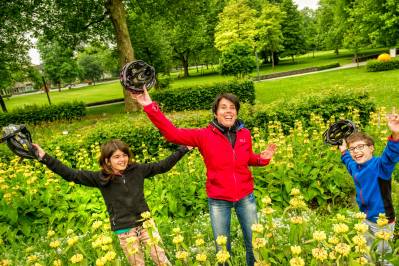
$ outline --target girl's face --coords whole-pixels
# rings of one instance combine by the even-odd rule
[[[219,102],[216,112],[215,116],[218,122],[222,125],[228,128],[232,127],[234,124],[237,118],[237,111],[235,106],[234,103],[224,98],[222,98]]]
[[[115,174],[121,174],[126,168],[128,164],[129,158],[127,154],[126,154],[119,149],[115,151],[110,158],[108,163],[110,163],[112,169]]]

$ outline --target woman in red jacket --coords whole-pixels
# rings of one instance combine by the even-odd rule
[[[259,154],[255,154],[252,150],[252,141],[250,132],[237,118],[240,105],[238,98],[234,94],[225,93],[218,96],[213,105],[214,120],[205,128],[192,129],[176,128],[164,115],[157,104],[152,101],[146,89],[142,94],[131,94],[132,98],[136,99],[138,103],[142,105],[149,118],[167,140],[173,143],[198,147],[207,168],[206,188],[213,232],[215,240],[219,235],[227,236],[227,247],[230,253],[230,231],[231,209],[234,208],[241,226],[245,243],[247,265],[254,265],[254,256],[252,246],[252,236],[251,227],[257,220],[256,202],[253,194],[254,182],[249,166],[264,166],[268,164],[276,150],[276,145],[272,144]],[[221,247],[216,246],[217,250]]]

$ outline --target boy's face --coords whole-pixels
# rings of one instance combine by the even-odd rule
[[[360,141],[356,141],[349,144],[349,148],[348,149],[352,158],[356,163],[361,164],[362,164],[370,160],[372,157],[374,149],[374,147],[375,146],[366,144],[366,142],[362,140],[358,140]]]

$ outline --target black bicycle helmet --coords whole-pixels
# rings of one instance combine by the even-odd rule
[[[148,90],[155,84],[155,69],[151,66],[141,60],[137,60],[126,64],[122,69],[120,73],[120,80],[122,85],[125,89],[130,91],[134,93],[139,93],[143,92],[143,86],[145,85]]]
[[[33,159],[38,159],[38,155],[36,149],[32,145],[32,139],[30,133],[24,125],[17,125],[11,124],[2,128],[2,137],[0,141],[1,142],[5,141],[12,152],[22,158]]]
[[[342,144],[344,139],[351,135],[353,133],[357,131],[355,124],[352,121],[348,120],[340,120],[330,125],[328,129],[323,133],[323,138],[325,143],[327,144],[336,145],[340,145]]]

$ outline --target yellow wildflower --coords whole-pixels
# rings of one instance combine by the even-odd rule
[[[388,224],[389,221],[388,220],[385,215],[386,214],[381,213],[380,212],[379,217],[377,220],[377,224],[379,227],[383,227]]]
[[[188,256],[188,252],[186,251],[177,251],[176,254],[176,258],[179,260],[186,260]]]
[[[253,224],[251,227],[252,232],[261,233],[264,231],[264,228],[262,224]]]
[[[101,257],[97,259],[96,262],[96,266],[102,266],[106,265],[107,261],[108,260],[104,257]]]
[[[102,226],[103,222],[101,221],[94,221],[92,225],[92,229],[95,230],[96,230]]]
[[[252,242],[253,246],[254,249],[258,249],[263,247],[265,246],[267,242],[265,238],[254,238]]]
[[[363,257],[358,257],[360,258],[356,258],[355,261],[356,262],[360,265],[364,265],[368,264],[368,260],[367,259]]]
[[[293,216],[295,217],[291,217],[290,222],[294,224],[302,224],[304,221],[303,217],[299,216]]]
[[[266,197],[262,198],[262,202],[264,205],[268,205],[271,204],[272,201],[270,197],[268,196],[264,196]]]
[[[300,257],[295,257],[291,259],[290,262],[290,266],[303,266],[305,265],[304,260]]]
[[[148,211],[141,213],[141,217],[146,220],[150,219],[151,217],[151,213]]]
[[[324,231],[315,231],[313,234],[313,239],[320,242],[326,240],[326,235]]]
[[[349,227],[345,224],[344,223],[341,223],[337,224],[333,224],[333,231],[338,234],[348,233],[347,232],[349,231]]]
[[[301,252],[302,251],[300,246],[291,246],[290,248],[293,255],[295,256],[300,254]]]
[[[34,262],[38,260],[38,257],[35,255],[31,255],[27,257],[28,262]]]
[[[62,266],[62,261],[59,259],[53,261],[53,266]]]
[[[199,262],[205,262],[207,259],[207,255],[205,253],[201,253],[196,255],[196,260]]]
[[[0,261],[0,265],[4,266],[8,266],[11,265],[11,260],[7,259],[3,259]]]
[[[337,214],[336,217],[338,221],[345,222],[346,221],[346,217],[345,216],[341,214]]]
[[[327,259],[328,255],[327,251],[325,249],[321,248],[314,248],[313,250],[312,248],[312,253],[313,257],[320,261],[323,261]]]
[[[173,228],[172,231],[174,234],[180,234],[181,232],[181,230],[178,226],[177,228]]]
[[[265,207],[267,208],[262,208],[261,210],[262,214],[267,215],[271,215],[274,211],[274,209],[270,207]]]
[[[255,266],[270,266],[271,264],[267,262],[263,261],[256,261],[254,265]]]
[[[108,261],[111,261],[115,259],[116,255],[117,254],[113,251],[108,251],[105,255],[104,257],[107,258]]]
[[[334,251],[335,249],[336,253],[342,254],[340,255],[344,256],[347,256],[349,253],[351,248],[350,247],[350,246],[344,243],[338,243],[335,247]]]
[[[391,238],[392,234],[386,231],[379,231],[375,233],[376,238],[387,241]]]
[[[364,236],[360,235],[357,235],[353,237],[352,240],[355,244],[359,246],[363,246],[367,244],[367,242]]]
[[[58,248],[60,245],[61,244],[59,240],[55,240],[55,241],[50,242],[49,246],[52,248]]]
[[[184,238],[182,235],[178,235],[174,237],[172,242],[175,244],[179,244],[183,242]]]
[[[336,258],[336,252],[335,251],[331,251],[329,254],[329,259],[331,260],[335,260]]]
[[[226,245],[227,241],[227,237],[223,235],[219,235],[216,240],[217,244],[220,246]]]
[[[83,259],[83,255],[78,253],[78,254],[73,255],[70,259],[70,260],[73,264],[81,262]]]
[[[363,234],[367,232],[368,230],[368,225],[363,223],[357,223],[359,224],[355,224],[354,227],[357,232]]]
[[[291,196],[296,196],[300,195],[300,190],[297,188],[293,188],[290,193]]]
[[[366,219],[366,214],[362,212],[359,212],[355,214],[355,218],[362,221]]]
[[[195,240],[195,245],[197,246],[201,246],[205,244],[205,242],[203,238],[199,238]]]
[[[47,233],[47,237],[51,237],[55,235],[55,231],[51,230],[50,229]]]
[[[217,262],[220,263],[225,263],[230,257],[230,255],[228,251],[226,250],[219,250],[216,255]]]

